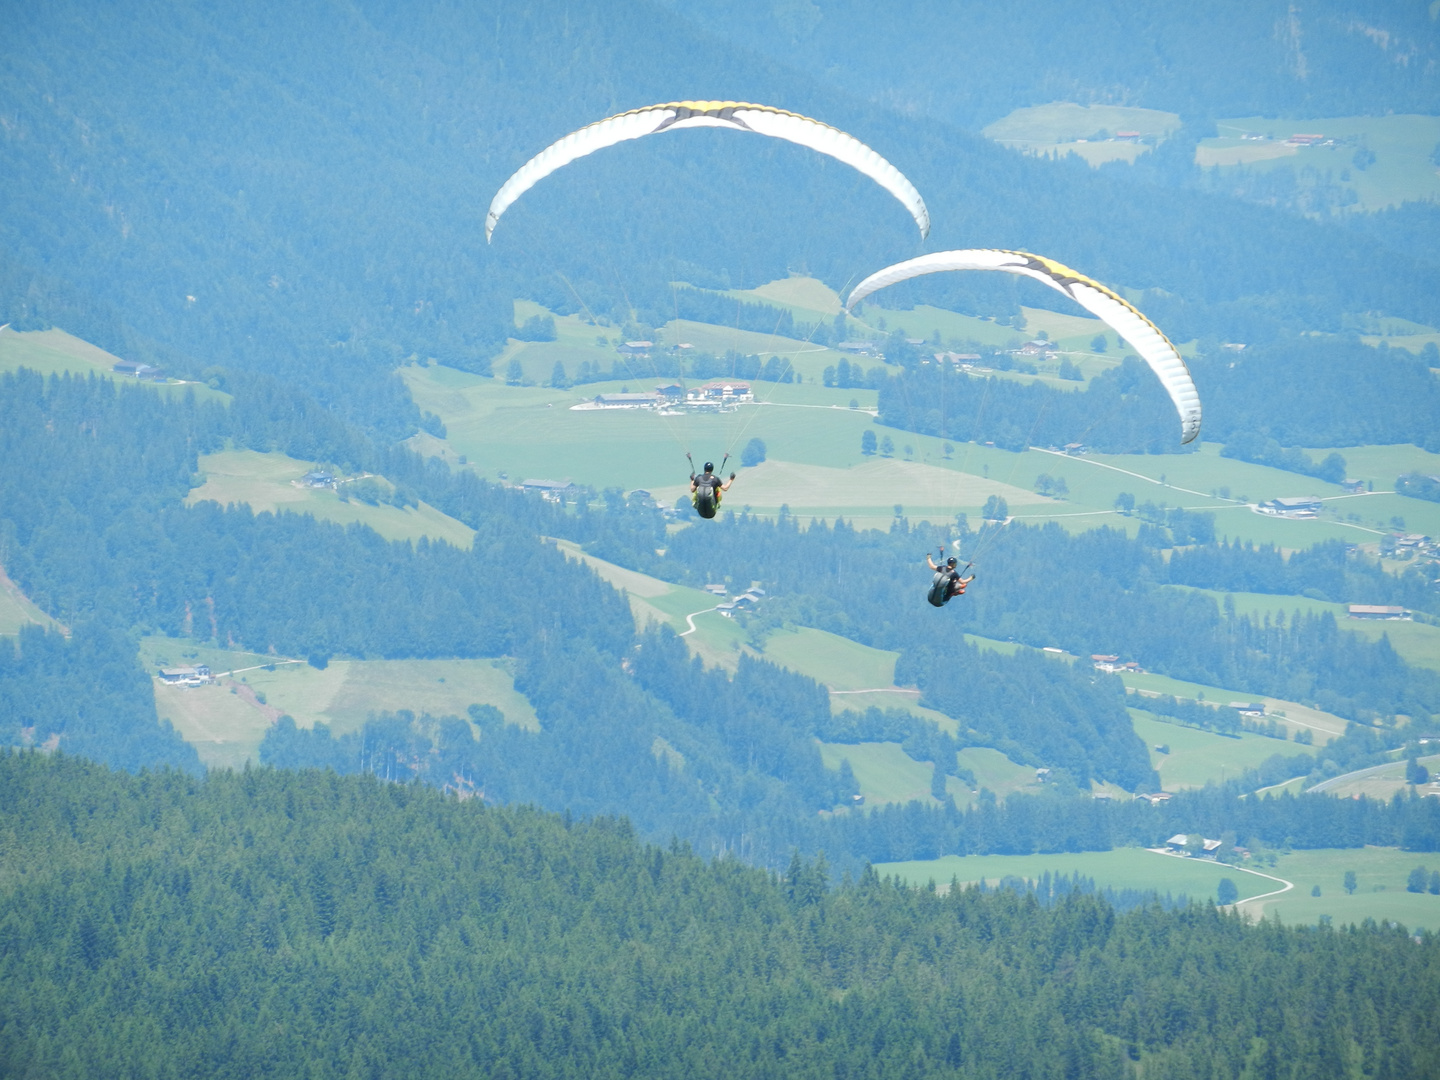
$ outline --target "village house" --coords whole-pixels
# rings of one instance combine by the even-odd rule
[[[546,501],[559,502],[568,496],[573,496],[577,491],[576,485],[569,481],[556,481],[545,479],[527,479],[519,485],[522,490],[528,492],[539,492]]]
[[[603,409],[634,409],[653,408],[660,404],[663,399],[657,393],[641,392],[639,393],[617,393],[596,395],[591,402],[592,407]]]
[[[1276,498],[1259,504],[1257,508],[1259,512],[1287,518],[1297,519],[1314,518],[1324,504],[1319,496],[1309,496]]]
[[[1351,604],[1348,608],[1348,617],[1354,619],[1379,620],[1410,620],[1412,616],[1410,611],[1400,606],[1363,605]]]
[[[162,682],[174,686],[197,687],[213,681],[213,677],[210,667],[202,664],[193,666],[165,668],[160,669],[159,677]]]

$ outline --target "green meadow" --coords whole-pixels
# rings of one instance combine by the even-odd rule
[[[1308,167],[1329,176],[1354,193],[1357,200],[1347,212],[1370,212],[1407,201],[1440,200],[1440,174],[1429,158],[1440,139],[1440,116],[1391,115],[1376,117],[1346,117],[1294,120],[1253,117],[1217,121],[1218,137],[1201,140],[1196,152],[1197,164],[1224,168],[1240,166],[1263,171],[1284,163],[1298,171]],[[1297,132],[1323,135],[1335,145],[1290,146],[1284,141]],[[1355,156],[1362,148],[1375,156],[1364,169],[1355,164]],[[1246,136],[1266,135],[1263,141]]]
[[[21,626],[33,623],[53,629],[61,629],[60,625],[37,606],[10,580],[4,569],[0,566],[0,636],[17,635]]]
[[[1408,762],[1404,760],[1397,760],[1381,766],[1357,771],[1316,786],[1318,791],[1340,798],[1350,798],[1360,796],[1387,802],[1397,794],[1407,792],[1410,787],[1406,781],[1405,773]],[[1429,770],[1432,776],[1440,775],[1440,755],[1431,755],[1418,758],[1419,762]],[[1419,793],[1429,795],[1440,794],[1440,781],[1416,788]]]
[[[113,365],[123,359],[62,330],[53,328],[45,331],[18,331],[0,326],[0,372],[12,372],[24,367],[44,375],[95,375],[122,381],[131,377],[115,375]],[[229,395],[197,382],[170,381],[163,383],[145,381],[136,384],[170,395],[192,392],[201,400],[230,401]]]
[[[1143,142],[1109,141],[1117,131],[1134,131],[1153,141],[1160,141],[1181,126],[1178,114],[1156,110],[1112,105],[1081,105],[1069,102],[1054,102],[1044,105],[1020,108],[984,128],[981,134],[1001,144],[1026,153],[1043,156],[1062,156],[1074,153],[1092,166],[1115,160],[1131,161],[1152,148]]]
[[[1171,722],[1166,718],[1131,707],[1130,713],[1134,730],[1146,744],[1152,765],[1158,772],[1163,790],[1174,791],[1204,786],[1208,783],[1222,783],[1258,766],[1273,755],[1294,753],[1298,750],[1292,743],[1249,733],[1242,733],[1239,738],[1232,738]],[[1168,753],[1160,753],[1159,746],[1168,747]]]
[[[1283,616],[1288,620],[1297,612],[1312,614],[1329,613],[1335,617],[1343,631],[1358,633],[1371,641],[1386,637],[1399,655],[1410,664],[1440,670],[1440,626],[1405,620],[1369,620],[1348,618],[1348,604],[1323,601],[1301,596],[1251,593],[1230,593],[1176,586],[1208,595],[1223,604],[1227,596],[1233,601],[1237,613],[1255,618]]]
[[[1412,929],[1440,930],[1440,896],[1405,891],[1406,877],[1416,865],[1440,870],[1440,856],[1388,848],[1298,850],[1280,855],[1275,866],[1256,865],[1251,868],[1294,885],[1280,896],[1247,905],[1244,900],[1281,889],[1283,885],[1235,867],[1206,860],[1169,857],[1135,847],[1090,853],[1006,856],[947,856],[936,860],[877,864],[876,871],[920,887],[931,881],[945,887],[954,879],[965,885],[984,880],[991,885],[1010,875],[1036,880],[1046,871],[1092,877],[1098,886],[1186,895],[1193,900],[1214,900],[1220,879],[1228,876],[1238,888],[1242,909],[1249,918],[1276,917],[1286,924],[1317,924],[1327,915],[1335,925],[1358,924],[1367,918],[1398,923]],[[1343,890],[1345,871],[1354,870],[1358,887],[1352,896]],[[1318,885],[1320,896],[1311,895]]]
[[[333,661],[323,670],[284,658],[211,648],[185,639],[150,637],[142,640],[142,660],[152,672],[162,666],[208,664],[215,673],[234,672],[212,684],[193,688],[173,687],[155,680],[156,711],[193,745],[208,768],[239,768],[257,761],[258,747],[272,723],[282,715],[291,715],[301,728],[324,722],[338,735],[359,729],[373,712],[407,710],[465,717],[470,704],[492,704],[511,722],[535,730],[540,724],[529,701],[515,689],[508,663],[505,659]]]
[[[1261,908],[1266,917],[1278,917],[1287,924],[1315,924],[1328,915],[1335,925],[1359,924],[1366,918],[1397,923],[1413,930],[1440,932],[1440,895],[1406,892],[1406,879],[1413,868],[1424,865],[1428,871],[1440,870],[1440,854],[1401,851],[1393,848],[1367,847],[1356,849],[1297,850],[1280,856],[1275,867],[1265,871],[1293,882],[1295,888],[1278,897],[1250,907]],[[1358,885],[1354,894],[1347,894],[1343,888],[1345,871],[1355,871]],[[1317,885],[1321,891],[1318,897],[1311,895]]]
[[[957,880],[961,886],[985,882],[992,887],[1007,875],[1035,880],[1045,873],[1076,875],[1092,878],[1098,887],[1150,891],[1177,896],[1183,894],[1195,900],[1214,899],[1221,878],[1228,877],[1235,883],[1242,899],[1272,891],[1282,886],[1269,880],[1208,860],[1170,857],[1139,848],[1122,848],[1104,852],[1021,855],[946,856],[933,860],[876,864],[875,870],[882,875],[892,875],[908,884],[922,886],[932,881],[943,887]]]
[[[474,530],[425,503],[401,508],[385,503],[372,505],[344,496],[349,483],[342,483],[337,491],[300,486],[299,480],[315,466],[274,452],[264,454],[248,450],[230,450],[200,457],[199,468],[205,482],[189,494],[186,501],[190,504],[211,500],[222,505],[245,503],[257,513],[291,511],[342,524],[359,523],[369,526],[387,540],[416,540],[423,536],[469,549]],[[376,480],[388,496],[392,485],[377,476]]]

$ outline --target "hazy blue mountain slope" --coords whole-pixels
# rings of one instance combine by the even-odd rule
[[[977,129],[1015,109],[1057,100],[1142,106],[1204,117],[1263,115],[1320,116],[1398,112],[1434,113],[1440,97],[1440,40],[1433,6],[1360,0],[1332,0],[1296,5],[1280,0],[1231,0],[1200,5],[1112,0],[1080,5],[1057,0],[936,4],[913,0],[874,4],[859,0],[671,0],[671,6],[711,31],[906,115],[925,115]]]
[[[1440,276],[1388,255],[1375,241],[1226,199],[1119,181],[1078,166],[1029,160],[947,126],[905,117],[732,45],[657,6],[575,10],[554,0],[527,7],[307,3],[226,8],[58,3],[15,12],[0,67],[7,202],[0,233],[6,251],[4,317],[69,318],[80,296],[138,333],[187,354],[196,370],[215,364],[254,368],[303,383],[328,405],[390,436],[411,431],[419,419],[389,370],[412,352],[482,367],[507,333],[514,296],[624,317],[631,305],[664,310],[670,280],[697,266],[749,285],[804,267],[838,287],[883,263],[921,251],[911,223],[884,191],[833,161],[776,141],[703,131],[614,148],[543,182],[508,213],[489,248],[481,227],[488,198],[511,170],[560,134],[615,110],[698,93],[770,100],[851,129],[906,171],[928,197],[936,225],[929,246],[998,245],[1041,249],[1113,282],[1171,293],[1175,332],[1258,340],[1289,324],[1327,327],[1344,310],[1377,310],[1440,323]],[[918,286],[912,294],[972,307],[979,287],[957,279]]]

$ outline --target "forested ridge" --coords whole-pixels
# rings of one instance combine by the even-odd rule
[[[253,770],[197,780],[172,772],[135,777],[76,760],[30,753],[0,755],[0,1057],[6,1076],[345,1076],[405,1073],[495,1077],[724,1076],[1122,1077],[1185,1078],[1202,1075],[1414,1077],[1440,1070],[1434,1015],[1440,1010],[1440,944],[1372,924],[1340,930],[1253,925],[1204,905],[1170,912],[1149,905],[1120,916],[1096,898],[953,889],[944,895],[899,887],[869,871],[835,889],[822,864],[793,859],[783,875],[638,842],[621,820],[572,821],[525,808],[495,808],[423,787],[315,772]]]

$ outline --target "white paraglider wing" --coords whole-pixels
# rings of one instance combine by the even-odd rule
[[[1116,331],[1154,371],[1174,403],[1182,424],[1182,444],[1192,442],[1199,433],[1201,422],[1200,398],[1185,362],[1171,342],[1142,312],[1105,286],[1051,259],[1025,252],[990,249],[971,249],[934,253],[892,265],[866,278],[851,292],[846,303],[847,311],[877,290],[922,275],[946,271],[979,270],[1000,271],[1033,278],[1072,298]]]
[[[501,215],[529,188],[559,168],[598,150],[647,135],[696,127],[719,127],[752,132],[792,142],[831,156],[869,177],[898,199],[915,220],[923,239],[930,227],[929,213],[918,191],[899,170],[861,141],[833,127],[801,115],[763,105],[724,101],[688,101],[655,105],[610,117],[575,131],[544,149],[513,174],[493,197],[487,216],[486,231],[488,242]]]

